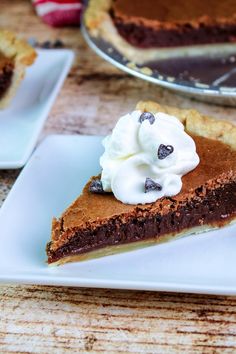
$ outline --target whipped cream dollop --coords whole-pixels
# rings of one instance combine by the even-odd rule
[[[181,191],[182,185],[181,177],[186,174],[197,166],[199,162],[199,157],[196,151],[195,141],[185,132],[183,124],[175,117],[161,112],[154,114],[147,112],[136,111],[121,117],[118,121],[111,134],[106,137],[103,141],[105,151],[99,160],[102,168],[101,181],[104,192],[112,192],[117,199],[126,204],[140,204],[151,203],[164,196],[173,196],[177,194]]]

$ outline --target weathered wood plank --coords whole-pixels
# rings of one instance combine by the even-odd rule
[[[123,351],[136,352],[179,353],[185,351],[191,353],[201,352],[210,353],[232,352],[236,346],[236,298],[147,292],[68,288],[54,287],[12,286],[0,288],[0,296],[2,300],[0,306],[2,320],[0,326],[0,345],[10,351],[22,351],[43,352],[47,345],[47,351],[54,350],[60,353],[69,350],[89,350],[107,352],[116,352]]]

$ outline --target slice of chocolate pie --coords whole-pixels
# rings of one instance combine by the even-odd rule
[[[235,52],[236,34],[236,0],[228,0],[220,1],[210,0],[206,1],[192,0],[145,0],[136,0],[135,3],[131,0],[90,0],[85,15],[85,24],[93,36],[100,36],[109,42],[111,42],[118,51],[130,60],[136,63],[141,64],[146,61],[169,57],[197,55],[201,54]]]
[[[84,188],[83,192],[63,214],[60,218],[53,220],[51,241],[47,246],[48,263],[57,265],[72,261],[84,260],[153,245],[157,243],[178,238],[186,234],[198,233],[230,224],[236,219],[236,128],[233,124],[201,115],[196,110],[182,110],[165,106],[152,102],[139,102],[134,113],[121,117],[111,135],[104,139],[105,151],[100,161],[102,168],[101,176],[93,177]]]
[[[11,99],[14,95],[19,85],[25,74],[25,70],[27,66],[31,65],[34,61],[36,57],[36,53],[32,47],[28,45],[25,41],[17,39],[13,33],[6,30],[0,30],[0,109],[5,107],[9,104]]]

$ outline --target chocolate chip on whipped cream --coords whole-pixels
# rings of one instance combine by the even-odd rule
[[[159,159],[164,159],[172,153],[173,153],[174,149],[175,148],[171,145],[168,145],[160,144],[160,146],[159,146],[157,154]]]
[[[145,181],[144,188],[145,186],[145,193],[147,193],[151,191],[158,190],[162,190],[162,189],[161,185],[154,181],[150,178],[147,177]]]
[[[140,116],[139,121],[141,124],[144,120],[148,120],[149,121],[151,125],[155,122],[155,116],[150,112],[143,112]]]

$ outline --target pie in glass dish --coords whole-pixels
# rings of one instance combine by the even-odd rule
[[[12,32],[2,29],[0,29],[0,109],[7,107],[14,96],[20,83],[24,79],[25,71],[28,66],[32,65],[36,57],[36,53],[34,49],[23,40],[18,39]]]
[[[53,218],[51,240],[47,245],[48,264],[59,265],[67,262],[84,260],[113,254],[176,239],[185,235],[196,234],[213,229],[221,228],[234,222],[236,218],[236,126],[229,122],[205,116],[192,109],[181,109],[165,106],[149,101],[140,101],[134,112],[123,117],[119,120],[111,135],[104,139],[105,151],[100,161],[102,168],[101,175],[92,177],[85,187],[82,193],[64,212],[58,219]]]

